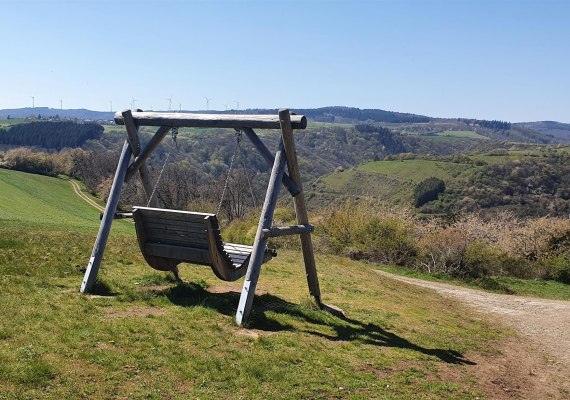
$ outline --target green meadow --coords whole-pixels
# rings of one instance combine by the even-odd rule
[[[78,292],[98,226],[98,211],[83,203],[65,180],[0,170],[0,399],[181,399],[185,398],[312,399],[398,399],[485,398],[474,359],[494,355],[505,333],[465,308],[430,291],[413,287],[379,276],[373,265],[321,253],[316,256],[324,302],[343,309],[345,316],[336,316],[316,308],[309,300],[300,251],[281,250],[278,257],[264,266],[257,290],[253,314],[246,327],[239,327],[233,322],[242,282],[227,283],[217,280],[208,268],[185,265],[181,266],[182,283],[178,283],[168,274],[151,270],[141,257],[130,221],[115,222],[94,294],[84,295]]]

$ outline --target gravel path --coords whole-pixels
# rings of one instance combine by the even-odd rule
[[[491,293],[447,284],[427,281],[394,275],[380,270],[376,272],[391,279],[423,287],[432,289],[445,296],[455,298],[473,307],[478,311],[493,314],[499,318],[503,323],[514,328],[533,343],[564,364],[570,367],[570,301],[560,301]]]

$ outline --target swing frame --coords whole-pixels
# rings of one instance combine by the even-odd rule
[[[131,179],[135,174],[139,174],[146,194],[153,193],[153,182],[147,166],[145,162],[172,128],[187,127],[216,128],[231,128],[243,131],[253,145],[272,168],[264,202],[235,318],[239,325],[246,321],[252,308],[255,290],[263,261],[268,238],[276,236],[299,235],[301,244],[309,292],[319,307],[325,307],[322,302],[311,237],[312,226],[309,221],[300,175],[294,140],[293,129],[306,129],[307,121],[305,116],[290,114],[289,109],[280,109],[277,115],[245,115],[148,112],[127,110],[115,114],[115,124],[126,126],[127,136],[118,163],[110,193],[80,290],[82,293],[89,292],[94,286],[101,263],[113,220],[117,209],[123,184]],[[282,182],[293,198],[297,225],[285,227],[273,227],[272,221],[280,189]],[[276,153],[272,155],[270,151],[256,134],[254,129],[279,129],[282,133]],[[141,126],[159,127],[155,134],[143,148],[141,145],[138,133]],[[159,200],[152,195],[149,200],[151,207],[160,208]]]

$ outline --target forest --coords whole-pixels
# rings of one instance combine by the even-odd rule
[[[80,147],[88,140],[96,140],[101,138],[104,129],[100,124],[89,122],[84,122],[80,123],[72,121],[32,121],[0,129],[0,144],[15,146],[28,146],[48,149],[59,150],[66,148]]]

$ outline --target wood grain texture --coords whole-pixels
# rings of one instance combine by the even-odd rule
[[[254,115],[210,114],[174,113],[160,112],[131,112],[132,116],[136,125],[141,126],[187,127],[216,128],[231,128],[238,129],[242,128],[265,129],[280,129],[279,117],[276,115]],[[291,123],[294,129],[305,129],[307,125],[307,120],[305,116],[299,115],[293,115],[291,118]],[[122,113],[117,112],[114,119],[116,124],[121,125],[125,123]]]
[[[253,247],[239,244],[223,243],[220,233],[219,225],[215,214],[143,207],[135,207],[133,213],[140,248],[146,261],[151,267],[161,270],[170,270],[181,262],[210,266],[216,276],[225,281],[234,281],[242,277],[246,272]],[[266,249],[263,260],[268,261],[273,255],[272,251]]]
[[[293,133],[293,128],[291,123],[289,110],[284,109],[279,111],[279,115],[283,141],[285,148],[287,163],[290,177],[299,189],[300,193],[294,197],[294,201],[297,223],[301,225],[309,224],[309,220],[306,205],[298,163]],[[311,236],[311,232],[306,232],[300,234],[303,255],[308,285],[310,294],[314,297],[318,304],[321,304],[321,296]]]

